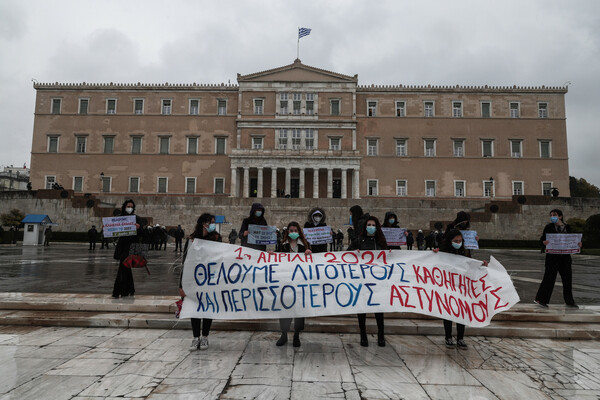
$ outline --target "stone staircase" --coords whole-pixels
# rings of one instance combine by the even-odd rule
[[[139,295],[134,298],[114,299],[108,295],[87,294],[18,293],[0,293],[0,325],[27,325],[50,326],[191,329],[188,320],[179,320],[174,317],[176,296],[149,296]],[[566,309],[563,305],[551,305],[549,309],[542,309],[532,304],[518,304],[509,311],[496,315],[490,325],[480,328],[467,328],[469,335],[479,335],[493,337],[549,338],[556,339],[600,339],[600,306],[584,306],[579,310]],[[385,322],[386,334],[429,335],[442,335],[443,327],[439,319],[411,313],[387,313]],[[307,318],[305,331],[313,332],[344,333],[358,333],[358,325],[355,315]],[[278,319],[257,320],[213,320],[213,330],[279,331]],[[368,331],[376,333],[376,326],[371,314],[367,317]]]

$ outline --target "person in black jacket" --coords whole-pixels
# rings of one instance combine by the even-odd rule
[[[424,250],[424,247],[425,237],[422,230],[420,229],[419,228],[416,238],[417,246],[418,250]]]
[[[388,249],[387,244],[378,219],[372,215],[366,218],[362,231],[358,234],[357,247],[348,250],[384,250]],[[368,340],[366,332],[366,313],[357,314],[360,331],[360,345],[364,347],[368,347]],[[374,313],[376,319],[378,330],[378,346],[382,347],[386,345],[384,334],[384,313]]]
[[[266,245],[262,245],[252,244],[248,243],[248,233],[249,235],[248,226],[251,225],[268,225],[264,215],[265,215],[265,209],[263,205],[259,203],[252,204],[249,217],[244,219],[242,223],[241,227],[239,231],[239,237],[241,240],[241,246],[246,247],[252,248],[257,250],[266,251]]]
[[[176,247],[174,251],[176,252],[178,251],[182,252],[182,240],[185,235],[185,231],[182,229],[181,225],[178,225],[176,230],[175,231],[175,243]]]
[[[572,308],[579,308],[575,303],[572,292],[572,260],[570,254],[552,254],[546,253],[545,260],[545,272],[534,301],[537,304],[542,307],[547,308],[552,294],[557,274],[560,274],[563,286],[563,296],[566,306]],[[550,212],[551,222],[545,226],[540,240],[544,251],[547,244],[549,243],[546,237],[547,233],[572,233],[571,227],[568,224],[564,223],[562,210],[555,209]],[[582,245],[580,241],[579,248]]]
[[[95,250],[96,243],[97,239],[98,232],[96,229],[95,225],[93,225],[90,230],[88,230],[89,250]]]
[[[136,227],[137,231],[136,235],[130,236],[120,236],[118,239],[114,254],[114,259],[119,260],[119,265],[114,285],[112,296],[113,298],[117,298],[120,296],[133,296],[135,292],[132,270],[126,267],[123,262],[129,255],[130,246],[138,241],[141,236],[141,221],[136,215]],[[135,205],[134,201],[130,199],[125,201],[121,208],[121,216],[131,215],[135,215]]]
[[[399,225],[397,215],[392,211],[388,211],[385,215],[383,222],[382,227],[395,228],[399,228]],[[388,246],[388,249],[401,249],[401,246]]]
[[[413,245],[414,241],[413,233],[411,231],[407,231],[407,250],[412,250]]]
[[[194,231],[186,241],[185,243],[182,263],[184,265],[190,243],[197,239],[207,240],[221,242],[223,238],[216,230],[215,216],[208,213],[204,213],[198,218]],[[195,350],[197,349],[204,350],[208,349],[208,337],[213,319],[205,318],[191,318],[191,322],[193,334],[193,340],[189,350]],[[183,300],[186,295],[182,287],[183,267],[179,281],[179,294]]]
[[[280,252],[287,253],[303,253],[307,255],[311,254],[310,246],[305,238],[302,230],[297,222],[293,221],[288,224],[286,231],[284,230]],[[288,342],[288,335],[291,325],[292,318],[281,318],[280,320],[281,336],[276,343],[277,346],[282,346]],[[304,328],[304,318],[294,318],[294,330],[293,347],[300,347],[301,343],[299,337],[300,333]]]
[[[326,216],[325,212],[322,208],[316,207],[309,211],[307,218],[307,220],[304,225],[304,228],[310,228],[327,226],[326,221]],[[328,251],[327,243],[321,244],[312,245],[311,249],[313,253],[323,253]]]
[[[358,249],[358,242],[360,238],[361,232],[363,232],[366,219],[370,216],[368,213],[364,213],[362,209],[359,205],[355,205],[350,208],[351,223],[354,233],[354,235],[351,240],[348,250]]]
[[[228,237],[229,243],[231,244],[235,244],[238,236],[238,234],[235,229],[232,229]]]

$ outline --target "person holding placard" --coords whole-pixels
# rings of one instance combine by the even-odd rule
[[[222,237],[216,230],[215,216],[208,213],[204,213],[198,218],[193,234],[185,241],[182,263],[183,265],[187,256],[188,247],[195,239],[199,239],[220,242],[222,241]],[[213,319],[205,318],[191,318],[191,322],[193,334],[193,340],[189,350],[195,350],[197,349],[204,350],[208,349],[208,337]],[[186,295],[182,287],[183,267],[179,281],[179,294],[183,300]]]
[[[326,221],[326,216],[325,212],[322,208],[316,207],[309,211],[307,218],[307,220],[304,225],[304,228],[311,228],[327,226]],[[323,244],[314,244],[312,247],[312,253],[323,253],[328,251],[328,247],[327,242]]]
[[[239,237],[241,240],[241,246],[246,247],[252,248],[257,250],[266,251],[266,245],[248,243],[248,235],[249,233],[248,226],[252,224],[255,225],[268,225],[264,215],[265,215],[265,209],[263,205],[259,203],[253,203],[251,207],[250,213],[249,217],[245,218],[239,231]]]
[[[454,229],[461,230],[470,230],[470,221],[471,217],[470,214],[464,211],[459,211],[454,221],[449,224],[446,229],[446,233]],[[472,253],[470,249],[465,249],[466,255],[468,257],[472,257]],[[478,242],[480,237],[475,236],[475,240]],[[444,241],[446,237],[445,234],[443,237]]]
[[[385,215],[382,227],[393,228],[399,228],[399,225],[397,215],[392,211],[387,211]],[[401,249],[400,245],[396,246],[388,246],[388,249]]]
[[[546,253],[545,260],[545,272],[534,301],[535,303],[544,308],[548,308],[548,304],[551,298],[557,274],[558,272],[561,277],[563,288],[563,296],[566,306],[575,309],[579,308],[574,300],[572,292],[572,260],[570,254],[554,254]],[[546,235],[552,233],[572,233],[571,227],[568,224],[564,223],[562,210],[557,209],[550,210],[550,222],[545,226],[540,239],[543,249],[549,244]],[[577,245],[581,248],[582,243],[580,241]]]
[[[365,221],[365,223],[357,241],[357,248],[353,248],[348,250],[384,250],[388,249],[386,240],[379,221],[375,216],[368,216]],[[364,347],[368,347],[368,338],[366,332],[366,313],[357,314],[360,331],[360,345]],[[374,313],[378,329],[378,346],[384,347],[386,344],[384,333],[384,313]]]
[[[283,234],[280,252],[287,253],[303,253],[307,255],[311,254],[310,246],[305,238],[302,230],[297,222],[293,221],[288,224],[288,225]],[[282,346],[288,342],[288,333],[291,326],[292,318],[280,318],[281,336],[276,343],[277,346]],[[305,318],[294,318],[294,328],[293,347],[300,347],[301,343],[299,337],[300,333],[304,328]]]
[[[119,260],[119,265],[114,285],[112,296],[114,298],[119,298],[119,296],[133,296],[135,292],[132,270],[124,265],[124,260],[128,257],[131,244],[137,242],[140,234],[141,222],[136,215],[136,224],[135,224],[137,231],[135,235],[131,236],[119,236],[118,239],[114,254],[114,259]],[[130,199],[125,201],[122,205],[120,215],[124,216],[129,215],[135,215],[135,205],[134,201]]]

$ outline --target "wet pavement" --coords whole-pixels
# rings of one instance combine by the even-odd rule
[[[467,337],[468,350],[447,349],[440,336],[387,335],[387,347],[360,347],[357,334],[302,333],[300,347],[295,348],[289,343],[281,347],[274,346],[279,334],[274,332],[210,332],[208,350],[190,350],[191,332],[159,329],[34,327],[0,326],[0,398],[8,399],[210,399],[434,399],[597,399],[600,392],[600,342],[531,339]]]
[[[55,243],[48,247],[0,245],[0,292],[75,293],[111,294],[118,265],[112,257],[114,248],[100,250],[99,244],[95,251],[88,251],[88,244],[70,243]],[[534,298],[543,274],[545,256],[538,251],[528,250],[478,250],[474,256],[479,259],[488,259],[491,254],[500,261],[511,275],[522,302],[530,302]],[[136,294],[155,295],[176,295],[180,269],[181,253],[173,251],[175,247],[168,247],[167,250],[150,251],[148,258],[151,276],[144,269],[133,270],[136,289]],[[580,304],[600,304],[600,256],[573,255],[573,291],[576,302]],[[554,304],[562,304],[562,286],[559,276],[550,302]]]

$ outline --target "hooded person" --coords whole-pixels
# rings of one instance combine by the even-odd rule
[[[248,225],[268,225],[264,215],[265,215],[265,209],[263,205],[259,203],[253,203],[251,207],[250,213],[249,217],[245,218],[242,223],[241,227],[239,231],[239,237],[241,241],[241,246],[252,248],[257,250],[266,251],[266,245],[262,245],[252,244],[248,243]]]
[[[392,211],[388,211],[385,215],[383,224],[380,226],[387,228],[399,228],[399,225],[397,215]],[[401,247],[399,246],[388,246],[388,249],[401,249]]]
[[[310,228],[327,226],[326,221],[326,216],[325,212],[322,208],[316,207],[309,211],[307,218],[307,220],[304,225],[304,228]],[[311,249],[313,253],[323,253],[328,251],[326,242],[325,244],[311,245]]]
[[[471,215],[464,211],[459,211],[454,221],[447,225],[446,232],[454,229],[459,231],[464,230],[470,230],[470,223]],[[466,254],[467,257],[471,257],[471,250],[467,249]],[[444,240],[446,239],[445,234],[442,239]],[[477,242],[479,239],[477,236],[476,238]]]
[[[353,227],[354,232],[354,236],[347,250],[354,250],[359,249],[359,245],[361,232],[363,232],[365,223],[370,216],[368,213],[364,213],[362,209],[359,205],[355,205],[350,208],[351,219],[351,223]]]

